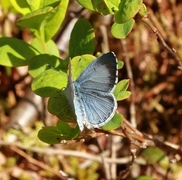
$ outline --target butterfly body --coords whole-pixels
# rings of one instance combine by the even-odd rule
[[[70,65],[69,72],[69,78],[68,85],[66,89],[67,96],[70,103],[75,113],[79,127],[81,131],[83,130],[85,125],[88,128],[97,128],[102,126],[106,124],[110,120],[111,120],[115,113],[117,107],[117,103],[113,93],[115,86],[118,80],[117,73],[118,73],[117,66],[117,60],[113,52],[108,53],[104,54],[97,58],[88,65],[81,73],[78,78],[74,82],[72,78],[71,67]]]

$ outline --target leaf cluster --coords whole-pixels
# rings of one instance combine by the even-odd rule
[[[6,37],[0,38],[0,64],[4,66],[14,67],[25,66],[29,66],[29,74],[34,78],[32,84],[32,90],[37,94],[43,97],[49,97],[48,106],[48,110],[63,121],[57,123],[56,127],[46,127],[41,130],[39,134],[39,137],[42,141],[50,143],[58,143],[62,140],[67,139],[72,139],[80,135],[77,127],[75,128],[70,127],[67,123],[70,122],[76,122],[76,118],[74,113],[70,106],[65,94],[65,88],[67,85],[68,80],[67,75],[67,68],[70,57],[72,59],[71,63],[72,65],[73,73],[75,80],[81,72],[95,57],[92,55],[95,50],[95,35],[94,30],[90,23],[85,19],[81,18],[75,24],[70,36],[69,49],[69,54],[67,58],[61,59],[57,46],[52,39],[62,24],[66,14],[69,2],[69,0],[60,1],[56,0],[52,0],[46,1],[42,0],[36,1],[19,1],[11,0],[13,7],[22,14],[22,17],[17,20],[17,25],[23,28],[28,28],[34,35],[33,41],[29,44],[19,39]],[[104,15],[115,14],[115,21],[111,29],[112,35],[118,38],[123,38],[127,36],[133,27],[134,23],[134,17],[139,11],[142,4],[142,0],[133,1],[123,0],[125,1],[105,0],[93,1],[77,0],[84,7],[92,11],[98,12]],[[131,94],[127,90],[128,84],[128,80],[122,80],[117,85],[114,94],[118,102],[119,101],[125,99]],[[110,122],[103,127],[104,130],[110,130],[118,128],[122,124],[123,116],[120,114],[116,114]],[[120,60],[119,65],[120,69],[124,64]]]

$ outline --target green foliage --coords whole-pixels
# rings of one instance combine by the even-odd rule
[[[35,127],[33,130],[31,127],[27,127],[27,130],[28,134],[19,130],[13,129],[8,129],[7,133],[5,134],[3,138],[8,141],[12,138],[12,133],[15,137],[16,135],[17,141],[19,141],[23,144],[29,147],[39,146],[40,147],[45,147],[49,146],[45,143],[41,141],[37,138],[36,139],[37,135],[37,134],[40,129],[43,125],[43,123],[41,122],[37,122],[35,123]]]
[[[92,27],[89,22],[85,19],[79,19],[75,25],[72,31],[71,36],[71,37],[69,45],[69,49],[70,57],[72,58],[79,55],[87,54],[93,54],[93,53],[95,49],[95,44],[94,39],[95,35]]]
[[[45,54],[44,53],[57,56],[59,57],[59,52],[57,48],[57,46],[54,41],[50,40],[46,41],[48,42],[44,42],[39,38],[34,38],[31,44],[34,48],[38,49],[41,54]]]
[[[17,24],[22,27],[25,28],[33,29],[35,30],[39,30],[44,27],[46,23],[50,20],[54,12],[54,7],[50,6],[47,6],[42,8],[27,14],[19,19],[18,18]]]
[[[25,15],[26,14],[30,12],[31,11],[30,8],[28,1],[14,0],[10,0],[11,3],[17,11]],[[36,2],[39,3],[39,0]]]
[[[151,147],[146,149],[142,152],[142,156],[150,163],[156,163],[162,160],[165,156],[164,152],[158,148],[155,147]]]
[[[76,128],[72,128],[66,123],[60,120],[59,120],[56,125],[56,127],[54,126],[43,127],[39,132],[38,135],[39,139],[49,144],[56,144],[60,143],[61,140],[70,140],[76,138],[78,135],[79,130],[78,125]]]
[[[54,92],[58,91],[63,88],[66,87],[67,81],[66,75],[63,73],[58,72],[53,69],[48,69],[50,70],[47,70],[42,73],[35,78],[32,84],[32,90],[37,94],[43,97],[47,97],[51,96]]]
[[[120,0],[77,0],[81,5],[87,9],[100,13],[104,15],[110,14],[114,14],[117,10],[118,12],[118,8]]]
[[[133,18],[134,18],[134,17],[138,12],[142,3],[142,0],[134,0],[136,1],[128,0],[122,0],[119,5],[119,10],[116,14],[115,18],[116,22],[117,23],[121,24]]]
[[[141,7],[143,8],[142,4],[142,0],[134,0],[136,1],[128,0],[122,0],[119,5],[119,10],[116,12],[115,21],[111,29],[111,32],[114,37],[120,39],[124,38],[130,33],[133,28],[135,21],[134,19],[136,14],[139,12]]]
[[[132,92],[125,90],[127,89],[129,84],[129,80],[121,80],[116,86],[114,93],[115,96],[118,101],[123,100],[129,97],[131,93]]]
[[[79,132],[78,127],[74,128],[71,127],[66,123],[71,122],[76,122],[76,118],[72,108],[69,103],[65,93],[65,89],[68,81],[67,74],[67,69],[69,62],[69,57],[72,58],[71,65],[73,79],[77,79],[79,75],[88,64],[96,58],[92,55],[95,50],[95,37],[94,30],[89,22],[85,19],[79,19],[76,23],[71,34],[69,46],[69,56],[63,60],[59,58],[59,52],[57,46],[52,40],[53,37],[61,26],[66,15],[69,1],[67,0],[62,1],[54,0],[30,0],[25,1],[17,0],[11,0],[11,4],[16,10],[22,14],[22,17],[17,20],[17,24],[22,28],[29,28],[35,37],[30,45],[20,40],[13,38],[0,38],[0,64],[4,66],[16,67],[28,65],[29,69],[29,74],[34,78],[32,84],[32,90],[37,94],[43,97],[49,97],[48,104],[48,108],[49,112],[55,115],[62,120],[57,123],[56,127],[44,127],[39,133],[39,138],[45,142],[50,143],[59,143],[59,141],[64,139],[68,140],[77,137]],[[124,0],[123,1],[117,0],[77,0],[84,7],[92,11],[98,12],[104,15],[111,14],[116,14],[116,18],[111,30],[112,34],[117,38],[123,38],[127,36],[134,26],[134,16],[139,12],[142,14],[145,10],[141,0],[134,1]],[[114,92],[115,96],[118,101],[128,98],[131,92],[127,91],[128,85],[128,80],[123,80],[118,83]],[[120,114],[115,114],[111,121],[102,128],[106,130],[110,130],[118,128],[121,124],[123,120],[123,116]],[[119,68],[122,68],[124,63],[119,60]]]
[[[131,31],[134,25],[135,21],[134,19],[131,19],[125,22],[120,24],[115,22],[112,26],[111,28],[111,32],[115,38],[122,39],[126,37]]]
[[[28,44],[20,40],[13,38],[2,37],[1,39],[0,37],[0,65],[12,67],[15,67],[28,65],[29,61],[35,56],[39,53],[35,48]],[[23,47],[23,51],[22,49]]]
[[[58,30],[60,26],[63,22],[64,19],[66,15],[66,13],[68,6],[69,0],[61,0],[57,7],[55,9],[54,7],[54,12],[52,16],[51,15],[51,20],[46,23],[45,26],[45,33],[44,31],[45,35],[45,41],[47,41],[53,37]]]
[[[106,125],[102,126],[102,129],[110,131],[108,130],[111,130],[116,129],[120,127],[123,121],[123,116],[120,114],[115,114],[114,116]]]
[[[42,54],[38,55],[32,58],[29,64],[29,74],[34,78],[41,74],[42,73],[46,70],[51,68],[54,67],[54,69],[58,71],[61,70],[66,73],[67,68],[64,64],[64,61],[62,60],[58,57],[53,55],[45,54]]]
[[[151,177],[147,176],[141,176],[139,177],[138,177],[132,180],[155,180]]]
[[[80,168],[80,163],[78,159],[74,157],[70,157],[69,160],[71,168],[72,166],[73,171],[71,176],[75,178],[75,179],[82,180],[97,180],[99,177],[98,173],[96,172],[98,167],[98,163],[94,162],[87,168]]]

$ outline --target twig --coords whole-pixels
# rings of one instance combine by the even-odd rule
[[[54,169],[39,161],[38,161],[27,154],[20,149],[14,146],[11,146],[10,148],[17,153],[23,157],[29,161],[27,162],[29,162],[35,165],[40,167],[41,168],[46,170],[52,173],[58,177],[63,180],[67,180],[67,178],[63,177],[59,172],[54,170]]]
[[[166,43],[161,35],[152,23],[148,18],[149,17],[145,16],[140,19],[147,24],[152,30],[155,35],[157,36],[158,40],[165,49],[169,52],[179,65],[178,67],[181,71],[182,69],[182,61],[179,57],[176,50],[174,48],[170,48]]]
[[[136,121],[136,117],[135,102],[135,87],[134,83],[132,70],[130,62],[130,59],[128,55],[127,50],[126,40],[124,38],[122,41],[121,39],[121,44],[123,49],[124,55],[124,59],[126,66],[128,76],[130,80],[130,84],[131,94],[130,96],[131,100],[130,107],[130,111],[131,119],[130,117],[131,124],[134,126],[132,127],[136,127],[137,126]]]
[[[162,149],[168,156],[168,154],[173,155],[173,157],[172,161],[178,161],[181,156],[182,158],[182,148],[178,145],[173,144],[165,141],[165,142],[160,141],[152,136],[141,132],[136,129],[126,120],[124,120],[122,124],[122,129],[121,131],[117,130],[106,131],[99,129],[96,131],[100,132],[104,132],[107,134],[109,134],[121,136],[126,138],[130,137],[129,138],[132,143],[140,148],[153,147],[158,147]],[[124,132],[123,130],[124,128]],[[127,133],[127,137],[126,135]]]
[[[117,154],[118,152],[121,148],[121,141],[122,137],[116,136],[111,136],[111,147],[110,145],[111,149],[111,160],[112,158],[115,159],[117,158]],[[112,163],[110,166],[111,179],[116,179],[117,177],[117,165],[116,163]]]
[[[102,157],[101,159],[100,155],[92,155],[88,153],[84,153],[79,151],[71,150],[56,149],[49,147],[41,147],[43,148],[37,147],[30,147],[21,143],[17,142],[7,142],[0,140],[0,146],[11,146],[18,147],[18,148],[26,150],[31,151],[42,154],[49,156],[63,155],[64,156],[72,156],[87,159],[101,163],[102,163]],[[106,162],[109,163],[126,164],[130,159],[129,157],[119,158],[113,159],[106,157],[104,157]]]

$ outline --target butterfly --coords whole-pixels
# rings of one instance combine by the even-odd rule
[[[88,128],[88,129],[101,127],[111,120],[114,115],[117,108],[117,102],[113,94],[116,84],[118,81],[118,62],[116,56],[112,51],[108,53],[104,54],[92,61],[81,73],[75,81],[74,81],[72,77],[71,62],[69,65],[69,71],[68,84],[66,88],[66,95],[71,106],[74,110],[77,120],[80,131],[83,131],[84,127]]]

